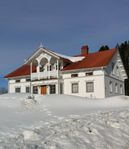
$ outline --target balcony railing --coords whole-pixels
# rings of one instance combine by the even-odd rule
[[[53,70],[55,71],[47,71],[41,72],[31,73],[31,80],[39,80],[44,79],[57,78],[59,77],[59,73],[58,72],[60,71],[56,70]]]

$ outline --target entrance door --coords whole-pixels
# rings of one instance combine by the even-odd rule
[[[41,87],[41,94],[43,95],[47,93],[47,89],[46,85],[42,86]]]

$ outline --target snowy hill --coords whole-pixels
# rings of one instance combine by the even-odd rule
[[[89,99],[78,97],[69,96],[63,95],[52,95],[47,96],[35,95],[35,101],[30,99],[26,99],[28,95],[26,94],[6,94],[0,96],[0,149],[6,148],[11,149],[23,148],[26,149],[44,149],[42,148],[51,149],[114,149],[129,149],[129,109],[129,98],[124,96],[119,97],[115,97],[104,99]]]

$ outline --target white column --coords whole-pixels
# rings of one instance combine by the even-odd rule
[[[47,71],[48,79],[50,79],[50,62],[48,62],[48,66],[47,64],[48,70]]]
[[[41,88],[42,87],[38,86],[38,94],[41,94]]]
[[[40,62],[38,60],[37,72],[38,76],[38,80],[40,80]]]
[[[57,94],[60,94],[60,81],[59,78],[60,80],[59,75],[59,60],[57,60]]]
[[[59,60],[57,60],[57,78],[59,78]]]

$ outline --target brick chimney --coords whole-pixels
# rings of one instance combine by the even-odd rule
[[[81,47],[81,53],[82,55],[87,54],[89,53],[89,49],[88,45],[85,45]]]

